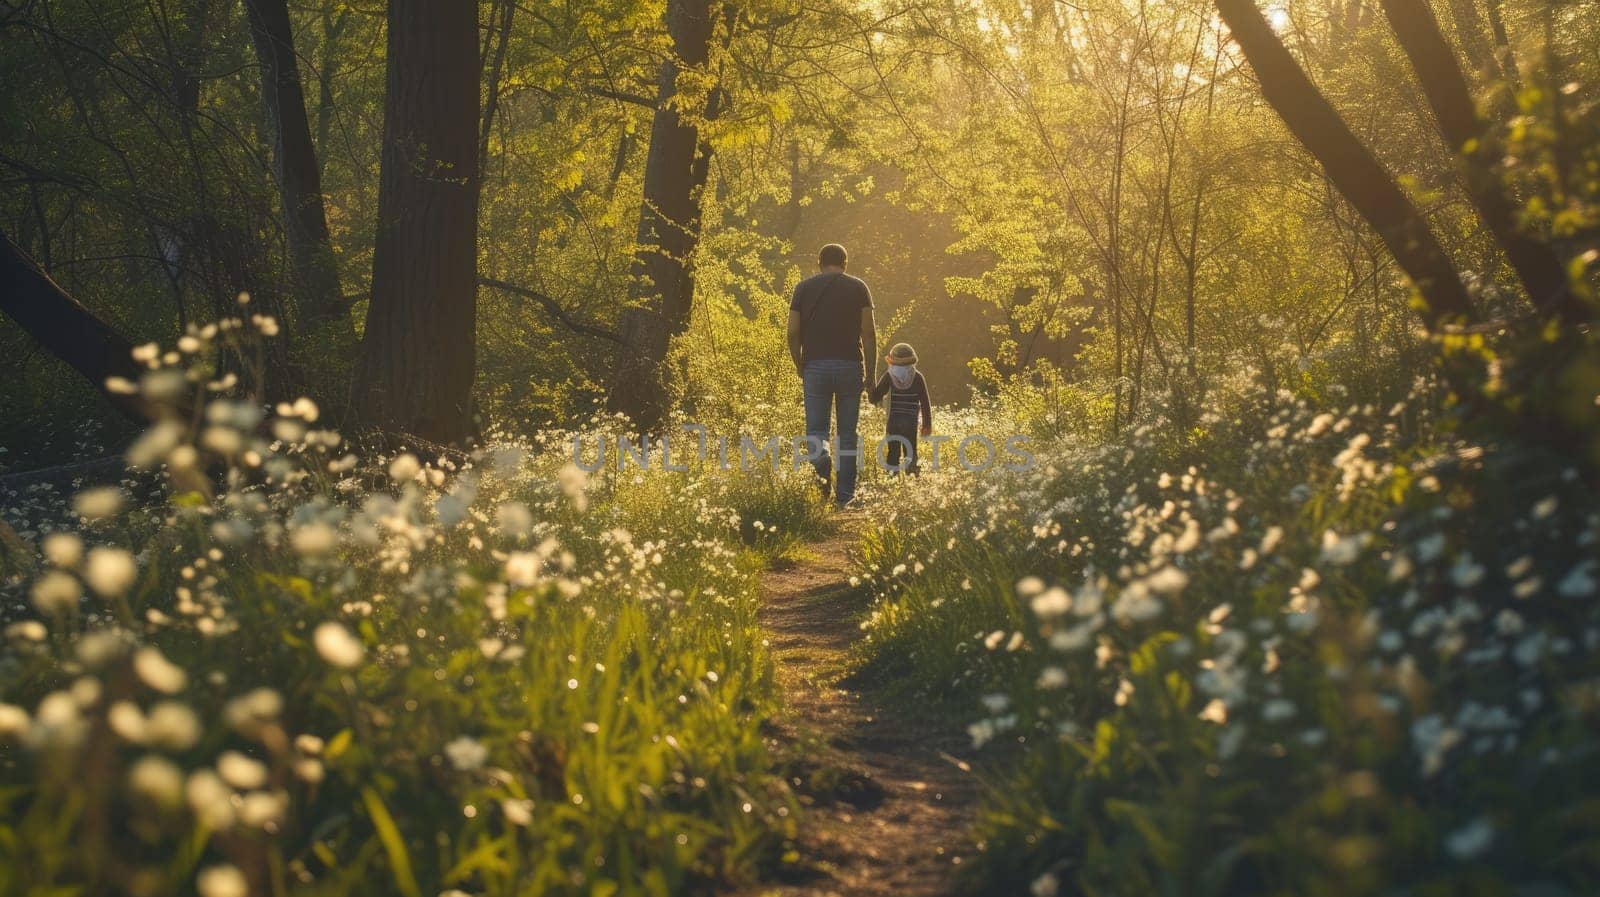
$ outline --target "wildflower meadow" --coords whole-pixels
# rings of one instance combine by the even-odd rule
[[[0,0],[0,897],[1591,897],[1600,888],[1600,0]]]

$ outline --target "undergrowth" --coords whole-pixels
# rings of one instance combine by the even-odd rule
[[[166,417],[130,448],[128,480],[65,498],[41,486],[6,501],[5,650],[0,678],[0,893],[259,894],[668,894],[751,878],[793,835],[796,804],[758,733],[778,701],[756,618],[758,570],[823,523],[808,473],[606,468],[589,475],[571,463],[569,433],[490,445],[464,460],[351,456],[308,400],[267,408],[232,393],[235,380],[215,372],[215,352],[249,327],[196,328],[174,353],[145,350],[142,382],[116,385],[180,407],[203,398],[202,414]]]
[[[982,849],[968,884],[982,893],[1255,894],[1462,893],[1590,894],[1600,882],[1600,791],[1587,771],[1600,747],[1600,613],[1596,609],[1600,505],[1563,456],[1525,444],[1466,439],[1438,424],[1432,390],[1421,383],[1399,402],[1328,407],[1286,393],[1240,399],[1182,438],[1147,428],[1105,445],[1056,442],[1033,471],[1009,476],[928,478],[903,492],[863,538],[860,580],[876,597],[859,665],[929,704],[967,714],[974,745],[1010,742],[1019,760],[1000,765],[975,835]]]

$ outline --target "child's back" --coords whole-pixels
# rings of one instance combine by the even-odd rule
[[[870,398],[876,404],[886,392],[889,397],[888,416],[890,429],[903,429],[915,434],[920,420],[931,422],[931,411],[925,379],[921,371],[913,371],[911,382],[904,388],[894,382],[891,374],[886,372],[871,391]]]

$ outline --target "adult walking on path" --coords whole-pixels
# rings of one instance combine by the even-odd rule
[[[870,289],[863,280],[846,273],[847,253],[843,246],[829,243],[819,251],[819,273],[800,282],[794,292],[788,320],[788,345],[803,385],[808,456],[816,469],[825,498],[832,495],[841,508],[850,503],[854,495],[860,450],[858,428],[861,394],[876,368],[876,333]],[[836,409],[838,466],[837,491],[831,489],[833,465],[829,450],[829,434]]]

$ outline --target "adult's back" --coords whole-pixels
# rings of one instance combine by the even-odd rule
[[[818,273],[803,280],[794,291],[790,309],[800,316],[801,364],[821,360],[853,360],[859,364],[864,363],[862,347],[862,310],[873,307],[870,290],[864,281],[843,271],[835,270]]]

